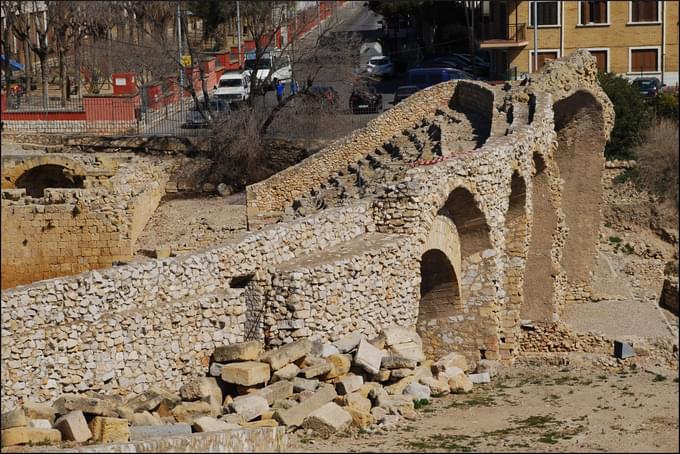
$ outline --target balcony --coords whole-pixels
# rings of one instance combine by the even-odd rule
[[[484,31],[480,44],[480,48],[487,49],[496,49],[519,48],[528,45],[528,42],[526,36],[526,24],[524,23],[505,24],[504,31],[503,29],[499,30],[500,27],[495,27],[492,22],[489,26],[489,30]]]

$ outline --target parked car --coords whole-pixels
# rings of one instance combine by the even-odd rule
[[[331,105],[336,105],[339,96],[337,91],[333,87],[329,86],[313,86],[309,88],[309,92],[312,97],[317,99],[320,101],[326,102]]]
[[[407,98],[411,95],[419,90],[418,86],[412,85],[405,85],[397,88],[394,98],[393,104],[397,105],[396,104],[403,100]]]
[[[374,86],[370,85],[367,86],[355,87],[351,94],[349,101],[349,106],[352,113],[359,113],[363,112],[368,113],[375,113],[380,112],[383,108],[383,102],[382,95],[378,93]]]
[[[636,78],[632,83],[639,91],[643,96],[648,97],[655,97],[658,93],[662,86],[661,82],[657,78],[651,77],[645,77],[641,78]]]
[[[210,110],[208,107],[208,103],[202,101],[201,109],[203,112],[203,116],[198,108],[194,107],[187,113],[185,121],[180,127],[184,129],[191,128],[204,128],[209,127],[218,119],[223,117],[232,111],[228,102],[222,99],[216,98],[212,98],[210,101]]]
[[[214,93],[215,97],[222,99],[228,102],[242,102],[247,100],[250,96],[250,79],[248,73],[230,72],[222,75],[219,80]]]
[[[394,65],[389,57],[380,56],[370,58],[367,65],[367,73],[374,76],[386,77],[390,77],[394,75]]]
[[[414,85],[421,89],[434,85],[438,83],[450,80],[469,80],[473,79],[472,76],[460,70],[447,67],[436,67],[434,68],[414,68],[408,71],[408,81],[409,85]]]

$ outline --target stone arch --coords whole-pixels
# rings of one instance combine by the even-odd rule
[[[43,164],[30,168],[19,176],[14,183],[17,188],[25,188],[28,195],[34,197],[42,197],[46,188],[83,188],[83,176],[76,175],[69,169],[63,165],[55,164]]]
[[[520,318],[542,321],[550,321],[553,313],[553,293],[554,289],[553,268],[551,254],[553,243],[553,237],[558,223],[557,212],[553,204],[551,196],[550,179],[545,159],[541,154],[535,152],[533,156],[534,174],[532,184],[532,208],[533,214],[530,240],[526,260],[523,287],[523,298],[520,308]]]
[[[457,275],[453,265],[446,254],[438,249],[429,249],[422,255],[420,268],[421,272],[420,301],[418,320],[419,325],[433,319],[444,318],[455,314],[455,310],[461,306],[461,299]]]
[[[600,101],[590,91],[579,89],[569,96],[556,102],[553,107],[558,146],[554,156],[563,183],[561,204],[568,230],[568,234],[563,248],[562,265],[569,282],[569,289],[577,292],[590,284],[590,272],[594,269],[596,261],[598,236],[601,216],[602,190],[601,180],[604,167],[604,147],[606,143],[606,128],[603,107]]]
[[[453,222],[459,235],[461,251],[461,259],[467,258],[474,254],[480,253],[484,250],[492,247],[490,237],[490,230],[484,214],[479,208],[472,193],[466,188],[460,186],[451,191],[440,213],[446,214]]]

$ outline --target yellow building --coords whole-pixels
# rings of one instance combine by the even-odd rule
[[[642,76],[656,77],[667,85],[678,85],[678,1],[643,0],[621,1],[592,0],[586,1],[537,1],[501,0],[484,2],[485,15],[481,32],[480,48],[487,50],[491,53],[492,73],[490,78],[503,79],[517,79],[542,67],[546,60],[567,55],[580,48],[588,49],[597,59],[599,69],[620,74],[631,79]],[[534,28],[534,6],[538,22]],[[534,59],[534,48],[539,49]]]

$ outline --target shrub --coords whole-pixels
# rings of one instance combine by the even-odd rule
[[[678,91],[673,91],[661,92],[651,100],[650,104],[654,111],[658,119],[664,118],[678,121],[679,111],[679,106]]]
[[[645,132],[652,122],[652,113],[651,109],[637,89],[630,84],[626,79],[611,73],[600,73],[597,78],[601,86],[613,104],[616,118],[613,130],[609,141],[605,149],[605,158],[610,159],[634,159],[634,148],[644,142]]]
[[[679,163],[679,141],[678,123],[672,120],[662,119],[656,126],[650,129],[647,140],[637,148],[635,152],[638,157],[638,180],[641,185],[665,199],[673,200],[677,209],[679,199],[678,195],[679,173],[678,167]]]

